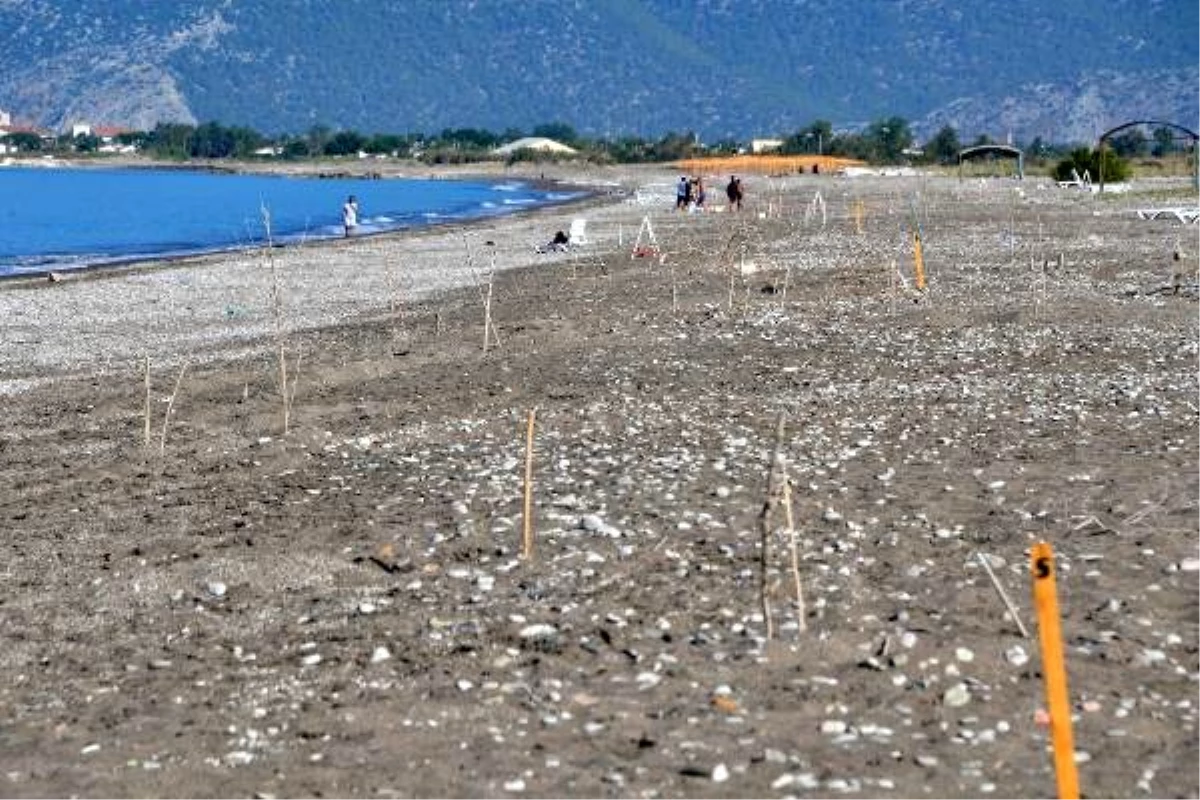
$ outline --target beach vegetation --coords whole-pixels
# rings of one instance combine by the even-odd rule
[[[1108,145],[1116,153],[1124,158],[1129,158],[1148,155],[1150,150],[1150,140],[1140,128],[1134,127],[1108,139]]]
[[[573,147],[581,143],[581,139],[574,128],[565,122],[555,122],[534,127],[531,134],[534,137],[542,137],[552,139],[563,144]],[[516,135],[512,140],[523,137]]]
[[[283,159],[291,161],[298,160],[311,156],[309,145],[306,139],[295,137],[286,137],[279,143],[279,154]]]
[[[366,137],[355,131],[342,130],[335,133],[324,146],[324,155],[337,156],[353,155],[364,149],[368,141]]]
[[[41,137],[33,133],[22,131],[10,133],[4,137],[5,144],[19,152],[37,152],[43,150],[43,142]]]
[[[250,128],[226,126],[212,120],[197,126],[180,123],[161,123],[150,131],[122,132],[116,142],[159,160],[276,158],[290,161],[350,157],[363,154],[378,158],[410,159],[431,165],[468,164],[505,159],[508,163],[582,161],[594,164],[668,163],[706,157],[739,155],[748,152],[748,144],[729,137],[705,144],[694,130],[669,131],[655,139],[631,135],[589,138],[564,121],[555,121],[536,126],[528,132],[510,127],[499,133],[477,127],[447,128],[433,135],[420,132],[367,134],[351,129],[334,129],[318,123],[302,134],[264,135]],[[963,144],[955,127],[946,124],[918,147],[908,120],[898,116],[882,117],[855,129],[835,130],[830,121],[819,119],[781,136],[780,156],[816,155],[857,160],[872,164],[953,164]],[[1171,130],[1163,128],[1150,132],[1135,129],[1113,138],[1105,149],[1104,175],[1107,180],[1118,180],[1128,175],[1133,165],[1151,165],[1162,174],[1190,173],[1190,143]],[[1086,157],[1071,149],[1074,145],[1046,142],[1039,136],[1029,143],[1013,143],[1024,152],[1028,166],[1058,175],[1064,162],[1068,178],[1072,167],[1098,176],[1100,155],[1086,151]],[[49,138],[32,133],[13,132],[4,140],[9,152],[48,153],[72,152],[103,157],[105,148],[88,136]],[[530,151],[498,156],[496,148],[530,135],[552,139],[572,147],[577,152],[565,154]],[[976,136],[974,146],[1000,141],[986,134]]]
[[[779,153],[786,155],[802,155],[813,154],[820,155],[825,153],[828,146],[832,145],[834,138],[832,123],[826,120],[817,120],[785,138]]]
[[[1156,127],[1151,135],[1154,141],[1149,154],[1159,159],[1177,149],[1175,142],[1175,132],[1168,127]]]
[[[1088,148],[1078,148],[1070,152],[1067,158],[1060,160],[1053,168],[1052,175],[1057,181],[1071,180],[1073,171],[1079,175],[1083,175],[1085,171],[1096,181],[1101,176],[1108,182],[1119,182],[1127,179],[1131,172],[1130,164],[1111,148],[1094,149]]]
[[[958,154],[962,148],[956,130],[951,126],[945,125],[927,143],[925,149],[926,154],[933,162],[941,164],[952,164],[957,160]]]
[[[160,123],[154,129],[148,138],[146,145],[147,152],[151,155],[159,158],[171,160],[181,160],[189,156],[189,140],[194,128],[190,125],[178,123]]]
[[[93,153],[98,151],[101,141],[99,137],[89,134],[72,137],[71,144],[76,151],[84,153]]]
[[[365,152],[374,155],[393,155],[406,157],[410,155],[414,137],[395,134],[376,134],[365,140],[361,149]]]

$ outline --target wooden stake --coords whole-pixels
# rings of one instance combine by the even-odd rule
[[[149,450],[151,443],[151,390],[150,357],[148,353],[145,357],[145,372],[144,376],[145,394],[144,435],[144,447]]]
[[[779,481],[783,478],[780,466],[783,459],[782,453],[785,421],[786,417],[784,412],[780,412],[777,425],[775,450],[769,467],[765,501],[759,516],[761,547],[760,572],[760,600],[765,626],[765,637],[768,642],[773,638],[774,630],[769,598],[770,588],[768,572],[770,561],[771,523],[772,512],[783,495]]]
[[[501,346],[500,337],[493,321],[491,311],[496,263],[495,250],[492,251],[491,266],[489,271],[485,303],[484,334],[483,351],[485,355],[488,351],[489,342],[494,339],[496,346]]]
[[[1054,555],[1048,542],[1039,542],[1031,549],[1031,565],[1033,577],[1033,595],[1038,617],[1044,676],[1059,797],[1065,800],[1079,798],[1080,794],[1074,751],[1071,715],[1062,642],[1060,616],[1057,598]]]
[[[493,288],[493,283],[489,275],[485,304],[483,349],[483,353],[486,354],[488,350],[491,330],[491,304]]]
[[[528,561],[533,558],[533,529],[532,496],[533,453],[536,407],[528,412],[526,440],[523,516],[523,533],[522,558]]]
[[[188,365],[186,361],[181,367],[166,409],[162,425],[160,440],[160,455],[165,453],[165,444],[170,416],[184,376]]]
[[[977,559],[983,567],[1000,597],[1010,615],[1024,638],[1029,638],[1028,632],[1021,620],[1017,610],[993,571],[986,556],[980,551],[977,555]]]
[[[798,629],[801,634],[807,631],[806,616],[806,606],[804,600],[799,565],[799,560],[793,514],[790,484],[785,461],[782,465],[783,477],[783,502],[786,522],[789,533],[790,556],[797,610]]]

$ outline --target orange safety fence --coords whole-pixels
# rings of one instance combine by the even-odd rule
[[[816,166],[818,173],[833,174],[848,166],[865,166],[866,162],[860,160],[821,155],[740,155],[736,156],[684,159],[675,163],[681,172],[693,174],[754,174],[775,175],[813,172]]]

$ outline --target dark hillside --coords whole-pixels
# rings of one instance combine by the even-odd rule
[[[82,119],[147,128],[161,121],[216,121],[270,132],[302,132],[315,125],[375,132],[437,131],[449,127],[476,127],[499,131],[561,120],[585,134],[605,136],[693,131],[708,139],[788,133],[819,118],[844,127],[892,115],[912,120],[920,134],[949,120],[969,139],[980,133],[1066,141],[1092,138],[1097,126],[1143,116],[1195,123],[1197,115],[1198,14],[1195,2],[1106,2],[1102,13],[1089,1],[989,3],[934,0],[846,3],[829,0],[696,0],[604,0],[575,4],[546,0],[418,0],[397,4],[351,0],[208,0],[184,5],[131,0],[103,4],[32,0],[0,3],[0,107],[19,118],[56,128]]]

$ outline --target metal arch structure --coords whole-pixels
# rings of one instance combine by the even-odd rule
[[[1200,188],[1200,161],[1197,144],[1200,139],[1200,135],[1180,124],[1157,120],[1134,120],[1114,127],[1100,134],[1098,139],[1099,169],[1099,191],[1104,192],[1104,176],[1103,169],[1104,161],[1103,152],[1106,142],[1114,135],[1127,129],[1144,125],[1171,128],[1181,132],[1191,139],[1193,152],[1194,170],[1194,184]]]
[[[958,164],[959,178],[961,179],[963,161],[979,155],[1002,155],[1016,160],[1018,179],[1024,179],[1024,164],[1023,151],[1010,145],[992,144],[984,144],[960,150],[958,154]]]

